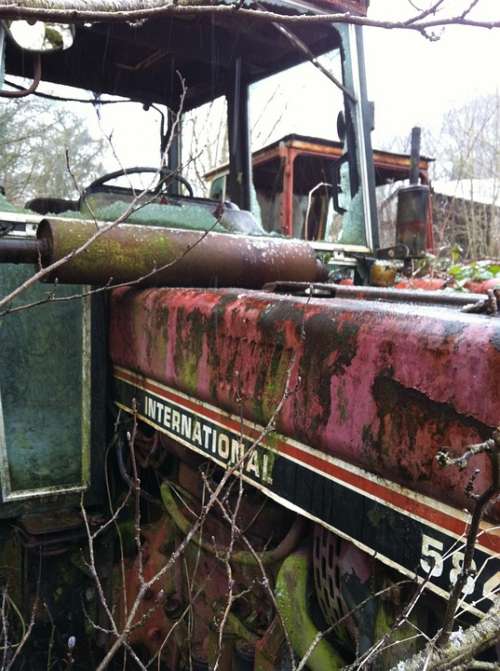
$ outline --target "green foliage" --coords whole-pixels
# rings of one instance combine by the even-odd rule
[[[30,96],[26,99],[0,102],[0,183],[4,188],[8,199],[18,205],[22,205],[32,197],[50,197],[73,198],[78,196],[78,191],[104,172],[101,159],[105,149],[104,139],[94,139],[87,129],[85,120],[63,103],[48,101]]]
[[[415,262],[414,277],[424,279],[437,279],[446,281],[444,285],[448,290],[463,291],[469,290],[469,283],[479,283],[491,280],[497,280],[500,287],[500,260],[485,259],[471,262],[461,261],[460,257],[461,251],[459,247],[455,245],[452,249],[449,257],[440,257],[429,254]]]
[[[482,260],[468,263],[456,263],[451,265],[447,268],[447,272],[451,275],[459,286],[463,285],[468,281],[483,281],[498,278],[500,283],[500,261]]]

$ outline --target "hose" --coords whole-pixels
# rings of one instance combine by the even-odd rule
[[[131,490],[135,490],[135,484],[131,477],[127,471],[125,464],[123,452],[123,442],[119,436],[116,441],[116,452],[118,465],[120,474],[125,483],[128,485]],[[152,496],[141,487],[139,491],[141,498],[155,505],[161,505],[161,501]]]
[[[303,537],[305,522],[302,517],[297,517],[284,538],[276,547],[271,550],[256,553],[263,565],[270,565],[281,561],[293,551]],[[171,488],[168,483],[163,482],[161,486],[161,497],[165,508],[179,530],[185,535],[189,532],[192,526],[192,522],[185,517],[177,505]],[[254,565],[258,563],[254,554],[249,551],[241,551],[232,553],[229,561],[242,565]],[[214,555],[218,554],[221,551],[213,545],[206,542],[196,535],[191,540],[208,553]]]
[[[311,671],[336,671],[345,667],[345,662],[330,644],[321,635],[309,614],[308,605],[308,580],[310,569],[310,557],[307,550],[301,549],[287,557],[283,562],[278,573],[275,590],[277,604],[292,647],[296,655],[302,658],[307,654],[312,643],[318,638],[318,642],[307,659],[307,668]]]

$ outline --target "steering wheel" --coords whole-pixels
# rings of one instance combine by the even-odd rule
[[[188,192],[189,197],[194,198],[193,188],[186,178],[174,172],[166,172],[157,168],[136,166],[137,167],[125,168],[104,175],[93,181],[85,190],[85,195],[98,187],[115,178],[132,174],[151,173],[158,174],[160,180],[154,190],[155,192],[160,190],[160,188],[171,180],[177,181],[185,187]]]

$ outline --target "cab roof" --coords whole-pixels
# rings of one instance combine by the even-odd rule
[[[181,91],[180,73],[187,87],[184,110],[189,110],[226,93],[231,83],[234,64],[241,57],[243,80],[248,84],[304,61],[306,57],[299,48],[271,22],[239,14],[237,9],[215,11],[229,4],[222,2],[202,10],[193,0],[178,2],[183,9],[177,13],[171,2],[165,5],[165,14],[154,10],[155,0],[128,0],[115,5],[104,0],[55,0],[22,0],[22,5],[10,5],[12,18],[34,17],[29,7],[44,7],[40,17],[56,21],[64,8],[76,23],[76,33],[73,46],[66,51],[42,55],[42,79],[95,92],[122,96],[145,103],[163,103],[174,109],[178,107]],[[367,0],[341,0],[304,3],[293,0],[268,0],[257,7],[284,14],[336,12],[366,13]],[[315,56],[339,47],[339,34],[331,24],[295,23],[290,28]],[[31,77],[33,72],[32,57],[9,41],[7,48],[6,69],[9,74]],[[133,22],[121,17],[117,8],[141,12],[144,17]],[[89,8],[100,12],[98,16],[110,19],[91,22],[82,20],[89,15]],[[248,10],[257,6],[247,0],[244,5]],[[165,0],[158,0],[156,6],[161,5]],[[79,14],[83,6],[87,12]],[[1,17],[6,17],[2,7]]]

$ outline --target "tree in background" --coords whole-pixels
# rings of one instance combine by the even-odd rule
[[[228,162],[229,158],[228,137],[226,120],[227,116],[227,104],[224,96],[184,114],[182,125],[183,171],[193,185],[197,194],[208,197],[208,185],[204,177],[207,172]]]
[[[500,93],[475,98],[463,106],[449,110],[444,116],[439,136],[433,140],[441,157],[436,178],[443,176],[453,180],[472,179],[484,179],[499,178],[500,172]]]
[[[422,142],[422,153],[435,159],[432,166],[433,208],[434,232],[436,248],[446,254],[454,247],[459,247],[465,259],[476,260],[486,257],[500,257],[500,93],[478,97],[446,112],[437,130],[423,129]],[[393,184],[378,189],[378,196],[383,245],[391,245],[396,212],[396,193],[400,185]],[[384,149],[402,153],[410,152],[410,134],[404,137],[397,137]]]
[[[183,169],[199,195],[208,196],[210,186],[205,177],[208,172],[229,163],[229,143],[227,123],[227,102],[223,96],[213,101],[186,113],[183,117],[182,135],[183,157]],[[275,131],[279,129],[288,105],[285,92],[278,83],[260,108],[251,123],[251,141],[252,151],[256,151],[275,139]]]
[[[0,182],[8,199],[18,205],[22,205],[31,198],[38,196],[73,198],[78,196],[78,191],[104,172],[103,163],[105,144],[104,138],[96,140],[90,134],[83,118],[64,105],[41,99],[9,101],[0,105]]]
[[[437,238],[441,244],[458,244],[467,258],[473,259],[500,255],[500,96],[499,93],[476,98],[464,105],[450,110],[445,114],[439,134],[429,139],[432,151],[436,157],[434,209]]]

